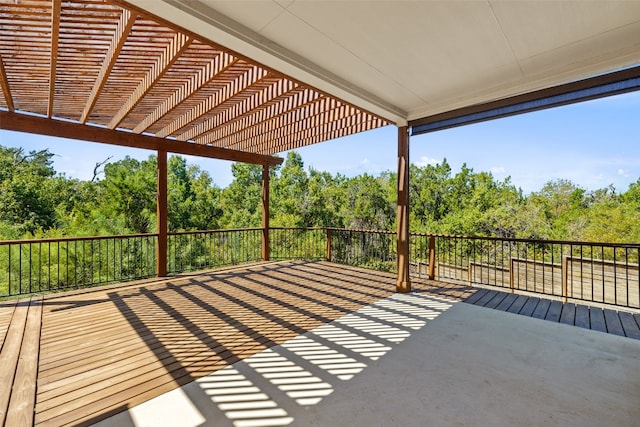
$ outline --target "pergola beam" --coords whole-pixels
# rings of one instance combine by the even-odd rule
[[[4,62],[0,54],[0,86],[2,89],[6,104],[9,111],[14,111],[14,106],[13,99],[4,66]]]
[[[190,143],[121,131],[60,120],[55,120],[42,117],[0,110],[0,129],[58,137],[130,147],[157,151],[164,150],[172,153],[189,155],[255,164],[274,166],[281,164],[283,160],[282,158],[198,144]]]
[[[187,49],[193,39],[181,33],[177,33],[166,47],[148,72],[120,109],[108,124],[109,129],[115,129],[124,119],[139,103],[145,96],[180,57],[183,52]]]
[[[80,122],[84,124],[88,119],[96,104],[99,96],[107,82],[111,72],[118,59],[119,55],[127,40],[138,16],[127,9],[124,9],[119,21],[113,38],[106,53],[104,61],[93,86],[92,90],[81,117]]]
[[[59,32],[61,12],[61,4],[62,0],[53,0],[52,4],[51,19],[51,40],[50,63],[50,68],[49,89],[47,113],[48,117],[52,117],[54,104],[56,78],[57,60],[58,52]]]

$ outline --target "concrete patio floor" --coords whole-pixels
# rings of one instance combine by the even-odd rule
[[[637,426],[640,418],[640,341],[439,298],[420,292],[405,295],[394,294],[290,340],[100,422],[99,426],[234,426],[238,427],[287,425],[308,426],[497,426],[528,425],[597,426]]]

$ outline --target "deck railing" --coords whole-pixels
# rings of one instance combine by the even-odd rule
[[[323,228],[303,228],[281,227],[275,227],[269,229],[270,251],[270,260],[302,259],[309,260],[316,260],[325,259],[326,241],[326,234]]]
[[[636,308],[640,308],[639,244],[621,244],[479,237],[412,234],[412,248],[411,259],[417,275],[432,277],[437,280],[474,285],[482,285],[502,288],[511,292],[520,291],[542,294],[561,298]]]
[[[18,295],[66,289],[71,289],[141,279],[155,276],[156,260],[156,234],[139,234],[119,236],[66,238],[32,240],[0,241],[0,296]]]
[[[262,228],[248,228],[246,229],[236,229],[176,232],[168,233],[167,246],[167,270],[169,274],[174,274],[234,265],[261,260],[261,248]]]
[[[385,271],[397,271],[396,254],[396,233],[389,231],[344,229],[328,228],[327,231],[327,260],[338,263],[368,268]]]
[[[636,308],[640,308],[640,276],[639,272],[640,244],[618,244],[437,235],[410,233],[410,271],[412,276],[465,284],[495,287],[513,292],[530,292],[561,298]],[[11,241],[0,241],[0,297],[77,288],[155,277],[157,234]],[[302,259],[323,260],[386,271],[396,271],[396,236],[391,231],[326,228],[277,228],[270,228],[269,255],[270,260]],[[258,261],[262,259],[262,228],[181,232],[169,233],[167,264],[169,275]]]

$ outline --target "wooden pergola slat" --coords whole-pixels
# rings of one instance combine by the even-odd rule
[[[123,1],[115,0],[76,0],[69,2],[58,0],[25,0],[17,4],[11,0],[0,0],[3,12],[0,16],[0,39],[4,43],[0,65],[0,83],[5,101],[2,105],[10,112],[55,118],[53,128],[61,123],[59,119],[91,127],[89,133],[100,127],[158,138],[176,144],[231,147],[237,151],[274,154],[284,147],[300,147],[320,141],[319,135],[327,135],[337,130],[301,132],[301,126],[310,125],[317,129],[326,120],[333,120],[334,102],[320,102],[313,108],[305,107],[312,101],[327,98],[344,105],[350,105],[266,67]],[[339,133],[387,125],[387,121],[351,106],[354,120],[362,122],[362,126],[347,126]],[[122,137],[133,144],[138,140],[127,135]],[[297,122],[287,125],[286,119]],[[146,142],[140,148],[150,147]]]
[[[222,73],[238,61],[238,59],[223,52],[200,69],[172,94],[137,126],[132,130],[136,133],[140,133],[147,129],[181,103],[187,100],[196,93],[203,86],[209,83],[217,76]]]
[[[192,40],[191,38],[180,33],[177,33],[164,50],[161,55],[156,61],[145,77],[131,94],[126,102],[111,120],[108,126],[111,129],[116,128],[127,115],[142,99],[178,59],[180,55],[188,47]]]
[[[246,73],[239,76],[229,84],[223,87],[212,99],[212,104],[218,108],[223,108],[223,105],[233,99],[262,78],[266,77],[267,73],[266,70],[250,68]],[[184,141],[194,139],[200,134],[209,130],[212,126],[212,119],[209,119],[195,127],[194,127],[180,135],[177,138]]]
[[[0,56],[0,83],[7,107],[9,111],[14,111],[14,107],[13,98],[10,87],[5,70],[4,63],[3,59],[1,54]]]
[[[53,0],[51,11],[51,38],[50,61],[50,69],[49,88],[48,101],[47,116],[52,118],[53,110],[55,91],[56,75],[58,51],[58,46],[61,10],[61,0]]]
[[[197,142],[207,144],[207,135],[221,128],[230,128],[240,126],[244,126],[248,123],[254,123],[255,118],[252,117],[256,114],[262,114],[262,117],[266,117],[264,110],[272,108],[274,104],[282,102],[288,97],[304,91],[305,89],[288,80],[276,80],[274,83],[246,98],[241,103],[233,105],[228,109],[222,109],[219,113],[214,115],[208,119],[208,130],[198,135]],[[244,111],[244,114],[239,114],[238,111]]]
[[[80,122],[84,124],[88,119],[106,83],[110,73],[113,68],[124,45],[136,21],[137,15],[125,9],[122,13],[112,40],[109,47],[103,63],[94,84],[90,95],[81,117]]]

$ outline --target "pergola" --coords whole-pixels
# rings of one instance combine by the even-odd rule
[[[640,2],[616,1],[589,2],[487,1],[468,2],[376,1],[314,2],[291,0],[254,1],[171,0],[0,0],[0,128],[154,150],[158,152],[158,276],[166,275],[167,216],[167,152],[263,164],[263,258],[268,259],[269,167],[283,162],[276,153],[392,124],[398,126],[398,291],[409,292],[408,223],[409,135],[617,93],[640,89],[640,35]]]

